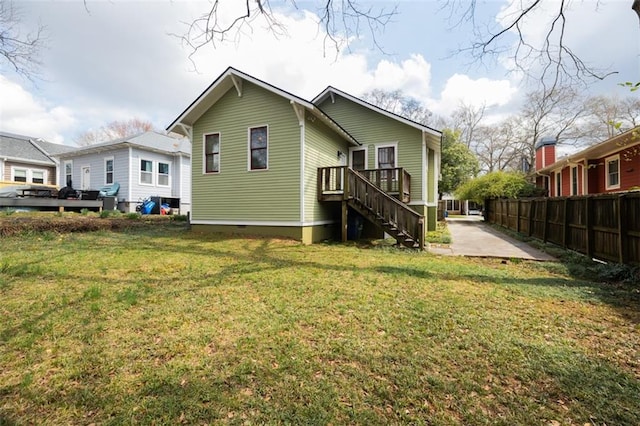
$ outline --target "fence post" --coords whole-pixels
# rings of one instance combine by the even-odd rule
[[[585,237],[586,243],[586,254],[589,258],[593,258],[593,240],[592,235],[591,212],[591,196],[587,196],[585,202],[585,213],[586,239]]]
[[[547,227],[548,221],[548,198],[546,198],[544,202],[544,212],[543,233],[543,242],[547,243],[547,239],[548,225]]]
[[[618,209],[617,213],[618,227],[618,246],[619,254],[618,258],[620,263],[624,264],[626,260],[625,250],[625,246],[627,229],[627,225],[624,219],[626,216],[623,212],[626,207],[626,199],[625,194],[620,194],[617,199]]]
[[[519,199],[517,199],[517,204],[516,223],[516,232],[519,233],[520,233],[520,224],[521,206],[521,200]]]
[[[568,205],[569,199],[565,197],[563,204],[563,239],[562,237],[563,244],[563,248],[567,248],[567,243],[569,232],[568,213],[567,215],[568,209]]]
[[[529,237],[533,235],[533,226],[536,209],[537,200],[533,199],[529,199],[529,228],[528,235]]]

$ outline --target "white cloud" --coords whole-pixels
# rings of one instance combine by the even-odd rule
[[[0,114],[2,125],[2,130],[27,136],[40,137],[51,142],[60,143],[64,141],[63,133],[75,123],[74,113],[69,108],[62,106],[51,106],[41,99],[37,99],[18,84],[0,75],[0,98],[5,100],[0,105]]]
[[[472,79],[466,75],[455,74],[447,80],[439,99],[428,103],[429,108],[437,114],[444,116],[450,115],[462,102],[466,105],[478,107],[484,105],[488,108],[504,106],[511,101],[518,91],[509,80],[491,80],[486,78]]]

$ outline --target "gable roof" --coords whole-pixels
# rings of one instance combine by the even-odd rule
[[[565,156],[558,159],[553,163],[535,172],[541,174],[546,174],[568,165],[577,163],[581,161],[603,158],[616,153],[624,149],[640,144],[640,126],[639,126],[596,144],[570,155]]]
[[[262,88],[286,99],[293,103],[300,105],[354,145],[360,145],[360,143],[336,122],[318,107],[312,103],[286,91],[247,74],[232,67],[229,67],[182,112],[166,129],[169,132],[175,132],[184,136],[188,136],[182,126],[183,125],[191,127],[201,116],[225,94],[230,90],[234,88],[241,94],[242,79]]]
[[[75,148],[64,145],[47,142],[41,139],[5,132],[0,132],[0,157],[14,161],[19,161],[50,166],[55,166],[56,162],[53,156],[65,152],[73,151]]]
[[[133,146],[144,150],[166,154],[181,154],[189,157],[191,152],[190,142],[185,139],[178,139],[171,137],[152,131],[148,131],[133,136],[95,144],[80,148],[70,152],[58,154],[57,157],[62,158],[72,158],[77,156],[95,153],[105,152],[124,147]]]
[[[364,107],[410,126],[438,137],[442,135],[441,131],[435,129],[406,118],[386,110],[347,93],[331,86],[328,86],[325,90],[314,98],[312,102],[317,105],[321,103],[329,97],[331,97],[336,94]]]

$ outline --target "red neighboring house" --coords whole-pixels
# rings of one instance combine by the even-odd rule
[[[536,173],[536,186],[547,190],[547,195],[551,197],[609,193],[640,189],[640,126],[578,152],[556,160],[556,144],[553,138],[542,138],[536,145],[535,169]]]

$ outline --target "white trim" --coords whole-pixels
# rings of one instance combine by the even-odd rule
[[[269,135],[270,131],[268,123],[262,125],[250,126],[247,130],[247,171],[252,172],[260,172],[269,170]],[[266,146],[267,153],[266,164],[266,168],[262,169],[251,169],[251,130],[260,128],[264,127],[267,129],[267,148]]]
[[[395,114],[369,103],[345,92],[339,90],[330,86],[329,86],[320,94],[313,99],[312,103],[317,105],[329,96],[335,104],[334,95],[335,93],[359,105],[386,116],[402,123],[431,134],[435,136],[441,136],[443,132],[440,132],[427,126],[425,126],[405,118]]]
[[[103,158],[104,162],[103,161],[104,167],[104,185],[110,185],[114,183],[115,181],[115,160],[113,156],[109,156],[111,157],[105,157]],[[107,164],[108,160],[112,162],[112,172],[111,170],[112,178],[113,182],[109,183],[108,181],[107,183],[107,172],[108,174],[107,168]]]
[[[160,160],[156,162],[157,169],[156,174],[156,185],[157,187],[166,188],[170,188],[172,183],[171,174],[171,162],[167,161],[160,161]],[[161,177],[160,168],[160,164],[166,164],[168,167],[168,173],[166,174],[167,178],[167,185],[164,185],[160,184],[160,175]],[[161,175],[164,176],[164,174]]]
[[[221,163],[222,155],[221,157],[222,139],[221,132],[211,132],[207,133],[203,133],[202,138],[202,175],[221,174]],[[214,135],[218,134],[218,158],[219,156],[218,165],[218,170],[216,171],[207,172],[206,167],[206,136]]]
[[[398,142],[391,142],[389,143],[385,143],[373,144],[375,145],[374,168],[377,169],[379,168],[378,157],[378,152],[380,148],[384,148],[393,147],[394,149],[394,163],[393,168],[396,168],[398,163],[398,158],[399,154],[398,149]]]
[[[138,166],[138,184],[142,186],[154,186],[154,172],[153,170],[154,162],[151,160],[146,159],[142,157],[139,157]],[[151,172],[146,172],[145,170],[145,173],[150,173],[152,179],[151,183],[148,183],[142,182],[142,172],[141,165],[142,161],[150,162],[152,166],[152,168]]]
[[[11,166],[10,171],[10,181],[15,182],[15,170],[25,170],[25,177],[26,181],[23,183],[33,183],[33,172],[41,172],[43,176],[43,182],[38,184],[43,185],[47,185],[49,180],[48,177],[49,177],[48,170],[46,169],[28,167],[20,166]],[[2,174],[0,177],[4,175]]]
[[[300,195],[300,220],[304,222],[305,218],[305,187],[304,183],[305,175],[305,144],[306,142],[305,137],[306,129],[304,119],[304,109],[302,112],[302,118],[298,115],[300,132],[300,183],[299,187]],[[294,109],[297,115],[298,111],[295,104],[293,104]]]
[[[64,161],[63,170],[63,181],[64,185],[60,185],[66,187],[68,183],[68,180],[71,180],[71,183],[73,183],[73,160],[66,160]],[[71,169],[70,172],[69,179],[67,179],[66,168],[67,164],[69,164]]]
[[[570,172],[570,195],[573,196],[579,195],[580,190],[579,185],[579,180],[578,165],[574,165],[576,166],[570,166],[569,168]],[[575,171],[575,180],[574,177],[574,169]],[[574,191],[574,183],[575,185],[575,194]]]
[[[422,161],[421,159],[422,167],[422,174],[421,197],[423,201],[427,198],[427,185],[429,180],[428,175],[429,170],[428,169],[428,155],[429,147],[428,149],[426,138],[423,138],[421,153]]]
[[[356,151],[364,151],[365,153],[365,169],[367,169],[369,160],[368,153],[368,148],[367,144],[362,146],[354,147],[349,147],[349,151],[348,166],[353,169],[353,152]]]
[[[237,220],[238,221],[230,220],[206,220],[192,219],[190,223],[197,225],[210,225],[233,226],[277,226],[290,227],[313,226],[339,223],[336,221],[332,221],[328,220],[303,222],[304,221],[259,221]]]
[[[89,190],[91,187],[91,166],[90,164],[88,165],[84,165],[80,167],[80,189],[83,190]],[[88,170],[88,180],[85,180],[84,175],[85,177],[85,170]]]
[[[620,153],[612,156],[605,158],[604,163],[605,161],[605,189],[610,190],[619,189],[621,185],[621,170]],[[617,172],[618,176],[618,180],[617,184],[613,185],[609,185],[609,174],[610,176],[609,167],[609,163],[617,160],[618,168]]]

